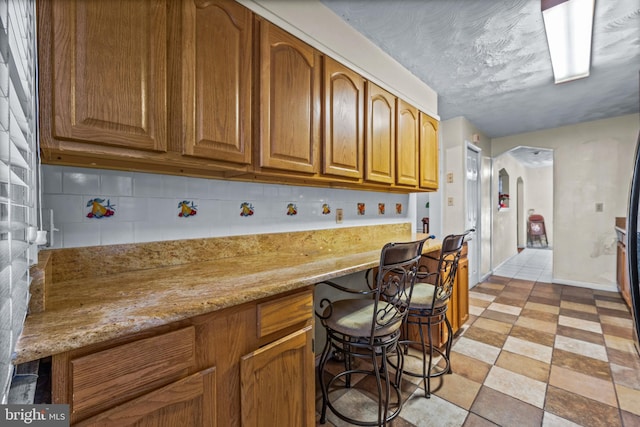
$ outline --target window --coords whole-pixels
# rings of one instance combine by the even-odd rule
[[[13,370],[11,358],[27,312],[30,279],[29,266],[37,254],[36,248],[29,243],[27,237],[27,228],[36,224],[35,179],[34,157],[36,152],[35,108],[35,9],[33,0],[0,0],[0,391],[1,403],[6,403]]]

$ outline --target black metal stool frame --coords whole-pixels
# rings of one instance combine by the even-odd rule
[[[327,285],[347,293],[368,296],[370,298],[331,301],[324,297],[319,304],[321,312],[316,312],[326,330],[327,337],[318,368],[318,377],[322,392],[322,407],[320,423],[326,423],[326,411],[328,407],[339,418],[352,424],[364,426],[383,426],[399,415],[402,405],[401,385],[402,373],[401,369],[396,369],[394,380],[390,380],[390,373],[388,367],[388,355],[393,352],[399,353],[397,345],[401,335],[401,330],[406,318],[420,258],[426,238],[418,241],[402,243],[389,243],[384,246],[381,252],[378,275],[375,288],[366,290],[357,290],[345,287],[329,281],[320,282],[316,285]],[[358,420],[341,413],[333,404],[329,398],[329,388],[339,379],[344,377],[346,389],[351,387],[351,375],[357,373],[375,376],[378,394],[378,417],[376,421]],[[360,318],[363,322],[359,334],[355,334],[332,317],[344,314],[345,319],[349,317],[351,306],[362,310],[365,314]],[[328,382],[323,379],[326,364],[333,350],[344,353],[344,371],[334,375]],[[351,361],[355,358],[368,358],[374,367],[370,370],[354,369]],[[391,392],[392,388],[396,395],[398,404],[396,409],[390,412]],[[368,322],[364,321],[370,313]]]
[[[475,230],[471,229],[461,234],[446,236],[443,241],[440,257],[436,258],[426,255],[422,256],[438,262],[437,269],[431,272],[427,271],[425,266],[421,266],[417,275],[415,287],[418,291],[416,296],[410,305],[408,315],[405,322],[404,338],[399,343],[404,349],[404,355],[408,354],[408,347],[412,344],[420,345],[422,352],[422,373],[417,373],[404,369],[404,358],[399,358],[397,366],[406,375],[423,378],[425,397],[429,398],[431,394],[431,379],[446,374],[451,373],[450,356],[453,338],[453,330],[450,322],[446,315],[450,298],[453,291],[459,261],[465,237]],[[448,336],[444,351],[433,345],[432,328],[444,322],[447,328]],[[433,295],[430,301],[419,300],[421,286],[433,286]],[[409,340],[409,324],[418,326],[420,341]],[[441,356],[446,365],[439,372],[433,364],[434,352]],[[423,326],[427,327],[429,342],[428,347],[425,341]]]

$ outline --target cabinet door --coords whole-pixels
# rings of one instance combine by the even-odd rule
[[[241,362],[242,427],[258,427],[262,425],[311,427],[315,425],[315,403],[314,356],[312,348],[312,325],[306,327],[243,357]]]
[[[438,121],[421,112],[420,118],[420,187],[423,188],[437,190],[439,183],[438,179],[439,173],[438,167],[439,163],[438,140]]]
[[[364,89],[365,81],[361,76],[330,58],[324,57],[324,109],[325,113],[323,143],[323,174],[334,175],[358,179],[363,177],[364,137]]]
[[[319,172],[320,120],[320,100],[321,58],[318,52],[310,46],[264,20],[259,20],[260,36],[260,92],[259,167],[279,170],[314,174]]]
[[[367,113],[367,126],[365,155],[366,161],[365,178],[370,181],[389,184],[393,184],[395,180],[394,171],[396,137],[395,126],[395,119],[396,97],[371,82],[367,82],[367,96],[368,100]]]
[[[456,306],[456,314],[457,328],[454,328],[454,334],[469,318],[469,279],[468,258],[465,256],[460,259],[456,276],[457,283],[456,298],[457,299]]]
[[[251,112],[252,14],[248,9],[231,0],[186,0],[183,4],[182,18],[181,63],[182,87],[181,100],[184,142],[183,153],[188,155],[243,164],[251,164],[251,137],[250,130]]]
[[[631,293],[630,284],[627,271],[627,261],[626,246],[621,242],[617,242],[617,282],[619,290],[623,298],[629,307],[631,307]]]
[[[209,368],[157,390],[74,425],[85,427],[93,426],[98,427],[120,427],[135,426],[158,427],[175,426],[212,427],[216,425],[215,391],[216,385],[215,368]]]
[[[403,100],[399,99],[397,111],[397,129],[396,152],[396,184],[404,186],[417,187],[419,178],[418,160],[419,150],[419,119],[418,110]]]
[[[166,64],[167,40],[167,20],[166,1],[160,0],[118,2],[117,6],[107,1],[73,1],[54,1],[43,8],[40,20],[46,20],[46,10],[51,10],[50,33],[41,35],[40,49],[50,49],[50,66],[42,77],[48,89],[43,97],[43,103],[53,103],[51,118],[51,136],[56,139],[76,141],[147,150],[165,151],[167,141]]]

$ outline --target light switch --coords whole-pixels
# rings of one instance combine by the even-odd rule
[[[340,209],[336,209],[336,223],[340,224],[341,223],[343,222],[343,209],[339,208]]]
[[[454,205],[454,201],[453,197],[448,197],[448,206],[452,206]]]
[[[453,174],[454,173],[451,172],[447,173],[447,183],[453,183]]]
[[[601,202],[597,202],[595,205],[595,212],[603,212],[604,205],[605,204]]]

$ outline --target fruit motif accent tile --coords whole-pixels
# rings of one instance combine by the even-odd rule
[[[185,218],[194,217],[197,213],[197,205],[195,205],[194,201],[183,200],[178,203],[178,217]]]
[[[401,215],[403,212],[403,208],[402,203],[396,203],[396,214]]]
[[[366,206],[365,203],[357,203],[357,215],[361,215],[359,216],[365,215],[366,210]]]
[[[329,205],[330,204],[324,203],[322,206],[322,215],[327,215],[331,214],[331,209]]]
[[[289,203],[287,206],[286,216],[293,216],[297,215],[298,211],[297,205],[293,203]]]
[[[252,204],[248,202],[242,202],[240,206],[241,211],[240,212],[240,216],[244,217],[248,217],[254,215],[254,208]]]
[[[385,203],[378,203],[378,214],[381,215],[385,215]]]
[[[110,199],[105,200],[105,199],[96,197],[89,200],[86,205],[87,208],[90,208],[88,213],[86,215],[87,218],[99,219],[113,216],[115,213],[115,204],[111,204]]]

